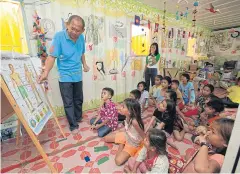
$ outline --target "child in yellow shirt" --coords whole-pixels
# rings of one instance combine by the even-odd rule
[[[238,108],[238,106],[240,102],[240,77],[239,77],[236,82],[236,85],[232,86],[231,87],[227,89],[227,97],[223,99],[223,103],[227,106],[225,107],[232,108]]]

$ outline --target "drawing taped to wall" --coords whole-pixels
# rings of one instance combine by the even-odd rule
[[[131,38],[131,51],[137,56],[145,56],[149,54],[150,42],[149,36],[150,32],[149,28],[146,26],[138,26],[132,25]]]
[[[53,114],[45,98],[43,91],[41,87],[37,82],[37,77],[33,66],[31,62],[30,58],[26,58],[22,59],[1,59],[1,67],[2,71],[1,74],[10,91],[21,111],[24,117],[28,123],[35,134],[38,135],[48,120]]]
[[[127,31],[126,27],[124,23],[120,21],[116,21],[115,23],[109,23],[109,37],[112,38],[112,37],[125,38],[127,37]]]
[[[85,42],[88,43],[93,43],[95,46],[103,42],[104,30],[104,17],[94,16],[96,15],[89,15],[91,16],[86,16],[82,18],[85,20]]]
[[[105,75],[106,75],[104,67],[104,62],[100,60],[96,62],[96,68],[98,72],[99,75],[97,75],[98,79],[101,80],[105,80]]]

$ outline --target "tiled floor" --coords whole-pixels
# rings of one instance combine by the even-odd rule
[[[96,115],[96,110],[92,110],[84,113],[84,118],[80,125],[78,133],[72,134],[69,130],[67,121],[65,117],[58,118],[68,140],[60,141],[62,136],[53,119],[49,121],[44,129],[38,137],[45,151],[49,157],[57,171],[63,173],[108,173],[122,173],[123,166],[119,167],[114,164],[114,157],[117,151],[118,146],[114,144],[105,144],[102,139],[97,136],[96,132],[90,131],[88,123],[90,118]],[[2,150],[1,161],[2,166],[1,170],[2,174],[6,172],[11,173],[46,173],[50,172],[45,162],[41,158],[35,147],[26,133],[24,133],[19,146],[15,146],[15,139],[10,140],[2,143],[1,150]],[[193,146],[187,135],[184,142],[174,142],[181,150],[179,151],[171,147],[168,147],[168,151],[173,154],[179,156],[184,156],[189,151],[193,150]],[[150,117],[149,117],[153,112],[153,108],[150,108],[144,112],[144,121],[146,124]],[[100,152],[94,152],[94,147],[105,145],[109,147],[108,151]],[[98,166],[98,160],[106,156],[110,159],[108,161]],[[86,162],[84,159],[85,155],[90,157],[90,161]],[[123,128],[123,124],[119,124],[119,129]]]

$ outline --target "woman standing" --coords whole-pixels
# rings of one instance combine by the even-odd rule
[[[150,82],[151,80],[151,84],[153,87],[154,83],[154,79],[157,74],[158,70],[157,69],[157,65],[159,64],[157,64],[160,58],[159,49],[158,50],[158,45],[157,43],[153,43],[150,47],[150,52],[148,56],[146,58],[146,63],[144,73],[145,81],[147,85],[147,89],[149,92]]]

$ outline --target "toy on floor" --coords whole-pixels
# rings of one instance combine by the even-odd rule
[[[105,157],[107,156],[104,157],[98,160],[97,164],[100,165],[104,163],[109,160],[109,157]]]
[[[109,149],[108,146],[100,146],[98,147],[94,147],[94,152],[96,152],[107,151]]]
[[[199,140],[199,136],[202,135],[200,136],[205,136],[207,133],[207,127],[203,126],[198,126],[196,129],[195,133],[196,133],[195,137],[194,135],[192,139],[194,143],[198,142]]]
[[[89,162],[90,160],[89,156],[87,156],[83,158],[86,160],[84,161]]]

